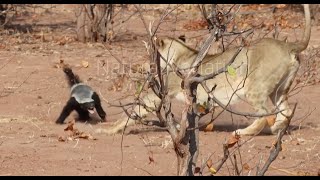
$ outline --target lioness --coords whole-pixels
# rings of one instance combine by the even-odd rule
[[[240,99],[245,98],[254,108],[260,114],[266,114],[276,107],[282,111],[276,115],[276,119],[274,125],[268,126],[267,117],[257,118],[251,125],[243,129],[235,130],[238,135],[258,135],[265,127],[268,133],[276,133],[284,127],[288,122],[287,117],[291,115],[291,111],[288,102],[288,92],[299,67],[299,62],[297,58],[298,53],[306,49],[310,40],[311,28],[311,23],[309,5],[304,5],[305,19],[305,29],[303,37],[300,42],[292,43],[287,43],[279,40],[268,38],[261,39],[242,49],[231,66],[236,70],[235,76],[227,73],[222,73],[212,79],[205,81],[210,90],[213,86],[217,85],[214,91],[215,97],[225,105],[235,103]],[[185,69],[190,67],[192,62],[196,58],[198,51],[187,46],[180,40],[166,37],[157,39],[158,50],[162,57],[166,59],[161,61],[161,68],[168,67],[166,63],[170,64],[174,64],[180,69]],[[214,72],[223,67],[231,60],[238,48],[232,48],[222,53],[211,55],[206,55],[199,69],[199,74],[204,75]],[[169,93],[170,97],[175,98],[184,102],[184,96],[181,87],[181,80],[174,72],[170,72],[169,77]],[[117,121],[113,126],[108,129],[97,129],[97,133],[115,134],[122,131],[126,124],[128,126],[132,125],[136,122],[130,118],[128,122],[126,117]],[[147,106],[153,108],[161,101],[154,93],[150,92],[143,99]],[[201,104],[207,101],[208,95],[203,88],[199,85],[197,91],[197,101]],[[141,106],[137,106],[135,110],[142,118],[149,112]],[[267,107],[267,101],[269,97],[275,107],[271,108]]]

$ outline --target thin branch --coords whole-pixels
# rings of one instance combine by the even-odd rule
[[[121,166],[120,173],[121,176],[122,172],[123,166],[122,167],[123,163],[123,158],[124,160],[123,155],[123,145],[124,133],[126,129],[129,119],[129,117],[128,117],[125,125],[121,135],[121,140],[120,145],[121,151],[121,155],[120,168]]]
[[[12,91],[14,92],[10,92],[13,93],[18,89],[30,78],[32,74],[36,73],[38,70],[36,70],[32,72],[23,80],[24,81],[20,83],[15,89],[15,90]],[[5,95],[2,95],[2,94],[5,90],[4,88],[3,90],[0,94],[0,97],[4,97],[9,95],[10,93],[9,94]]]
[[[233,165],[235,169],[235,173],[238,177],[240,175],[240,171],[239,170],[237,161],[236,154],[233,155],[234,160],[234,164]]]
[[[202,61],[207,54],[209,49],[210,49],[211,46],[213,41],[216,40],[217,40],[216,37],[218,32],[216,31],[212,31],[212,33],[210,35],[205,41],[203,45],[199,51],[196,58],[194,60],[192,64],[193,70],[197,72],[198,68],[201,64]],[[192,72],[191,70],[190,72]]]
[[[208,166],[208,162],[210,159],[214,154],[215,153],[211,153],[205,161],[204,160],[200,168],[199,173],[201,175],[203,175],[203,171],[206,166]]]
[[[152,34],[153,37],[155,35],[157,31],[160,26],[160,25],[169,14],[170,14],[175,10],[181,6],[183,5],[177,5],[177,6],[173,8],[169,11],[168,12],[168,7],[166,10],[164,14],[162,15],[160,20],[158,24],[155,28]]]
[[[193,77],[193,81],[200,83],[207,80],[211,79],[220,74],[224,72],[227,72],[228,65],[229,67],[235,60],[237,56],[241,51],[243,47],[241,46],[236,52],[229,62],[222,68],[221,68],[217,71],[211,74],[206,75],[198,77]]]
[[[2,65],[4,66],[1,66],[0,70],[1,70],[9,64],[13,58],[12,56],[7,62]]]
[[[279,110],[278,110],[272,113],[254,113],[244,112],[240,112],[235,110],[231,110],[230,108],[226,106],[211,93],[210,92],[210,91],[206,84],[202,83],[201,84],[203,88],[204,88],[207,93],[212,94],[210,98],[212,98],[214,101],[215,102],[221,107],[225,110],[229,112],[234,114],[243,116],[248,117],[260,117],[274,115],[279,113],[287,109]]]
[[[127,69],[125,70],[132,70],[131,66],[129,66],[125,64],[117,57],[110,51],[106,44],[102,43],[105,48],[114,59],[121,65],[125,68]]]
[[[215,169],[217,173],[220,169],[221,169],[223,165],[226,161],[228,158],[230,154],[228,147],[228,146],[227,142],[223,144],[223,151],[224,155],[223,157],[216,166]]]
[[[293,110],[290,116],[288,117],[286,117],[288,121],[286,126],[280,131],[279,132],[277,137],[277,141],[275,145],[270,152],[269,158],[268,159],[262,168],[262,169],[257,171],[257,175],[259,176],[263,176],[266,172],[273,161],[275,160],[282,149],[282,138],[286,132],[290,124],[292,118],[294,114],[296,109],[297,103],[295,103]]]

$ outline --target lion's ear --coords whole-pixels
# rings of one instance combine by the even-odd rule
[[[159,38],[156,39],[156,44],[158,47],[162,47],[164,44],[163,39]]]
[[[186,39],[185,35],[182,35],[177,38],[181,40],[185,43],[186,41]]]

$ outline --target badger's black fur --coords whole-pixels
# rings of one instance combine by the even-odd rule
[[[89,86],[81,82],[81,81],[77,75],[75,75],[69,67],[64,67],[63,70],[65,72],[69,85],[71,89],[71,95],[67,103],[64,107],[60,115],[56,121],[57,124],[62,124],[64,121],[70,114],[73,110],[76,110],[79,116],[79,119],[83,120],[87,120],[91,117],[89,117],[89,113],[93,113],[95,108],[102,121],[106,121],[106,114],[101,105],[101,102],[99,97],[97,93]]]

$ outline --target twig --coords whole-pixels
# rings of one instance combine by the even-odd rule
[[[80,139],[76,139],[76,144],[72,147],[75,148],[76,148],[77,144],[78,146],[79,140]]]
[[[235,169],[235,173],[238,177],[240,174],[240,173],[237,162],[236,154],[233,155],[234,159],[234,164],[233,165]]]
[[[230,153],[228,149],[228,145],[227,142],[223,144],[223,151],[224,155],[223,157],[216,166],[215,170],[216,170],[217,173],[221,168],[228,158]]]
[[[128,70],[132,70],[131,67],[125,64],[117,57],[110,51],[106,44],[103,44],[105,48],[114,59],[121,65]]]
[[[128,117],[124,128],[121,135],[121,146],[120,144],[121,151],[121,155],[120,168],[121,166],[120,172],[120,176],[122,173],[123,165],[122,167],[123,163],[123,145],[124,133],[126,129],[129,119],[129,117]]]
[[[35,126],[41,131],[43,130],[36,124],[31,120],[28,122],[30,122]]]
[[[294,106],[293,110],[290,116],[288,117],[286,117],[288,121],[287,126],[286,124],[285,128],[280,131],[279,132],[277,137],[277,141],[275,145],[270,152],[269,158],[268,159],[265,163],[261,170],[258,170],[257,173],[258,176],[263,176],[268,169],[271,164],[277,157],[279,153],[282,149],[282,138],[287,130],[287,129],[289,126],[292,118],[294,114],[296,109],[297,103]]]
[[[295,123],[301,124],[305,119],[306,121],[306,118],[310,116],[317,108],[316,107],[312,109],[312,110],[301,117],[299,117],[295,118],[295,122],[292,124],[297,124]],[[301,120],[301,121],[298,120],[302,119]],[[293,127],[292,129],[294,129]]]
[[[15,91],[21,87],[30,77],[30,76],[36,72],[38,71],[36,70],[32,72],[23,80],[23,82],[18,85],[15,89],[14,91],[13,89],[13,92],[10,92],[13,93],[15,93]],[[7,95],[2,95],[2,93],[3,93],[5,89],[2,89],[4,90],[0,93],[0,97],[8,96],[10,94],[9,92],[9,94]]]
[[[205,161],[203,161],[202,165],[201,165],[199,173],[200,173],[201,176],[203,173],[204,168],[207,166],[207,163],[213,155],[215,153],[211,153]]]
[[[124,20],[123,20],[119,23],[114,25],[113,24],[114,28],[124,23],[130,19],[132,18],[130,17],[132,17],[139,12],[136,11],[130,15]]]
[[[134,165],[134,167],[150,175],[151,176],[155,176],[146,170],[142,168],[138,167]]]
[[[228,142],[225,142],[223,145],[223,147],[224,157],[222,158],[218,161],[218,166],[217,164],[215,169],[217,174],[218,171],[219,173],[219,171],[222,167],[225,162],[230,156],[236,154],[234,153],[239,152],[240,147],[241,147],[249,141],[253,139],[255,137],[253,136],[244,141],[240,143],[241,142],[237,142],[237,147],[230,152],[228,148]],[[240,154],[240,158],[241,158],[241,154],[239,153]]]
[[[1,70],[10,63],[13,58],[12,56],[5,64],[4,62],[4,64],[0,69]]]

